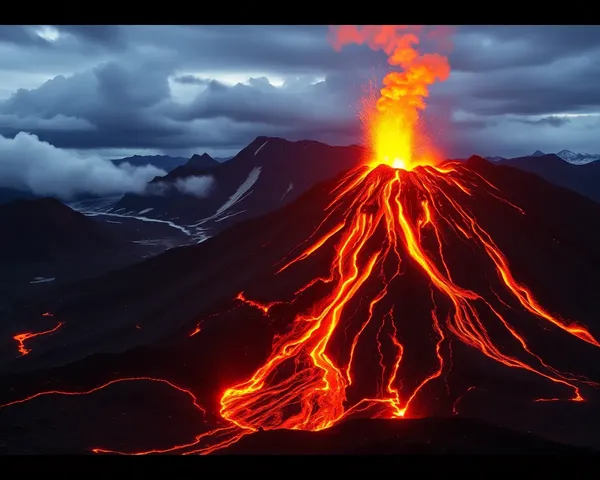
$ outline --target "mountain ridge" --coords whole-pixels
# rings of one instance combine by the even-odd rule
[[[200,176],[204,174],[208,171],[220,165],[220,163],[212,158],[207,152],[200,155],[195,154],[185,163],[178,166],[170,171],[164,176],[157,176],[148,183],[167,183],[176,181],[178,179],[193,176]]]
[[[528,172],[536,174],[555,184],[575,191],[599,203],[600,199],[600,162],[591,162],[584,164],[573,164],[565,161],[556,154],[544,154],[546,155],[533,157],[532,156],[515,158],[502,160],[497,163],[501,165],[509,165]]]
[[[143,195],[127,194],[119,202],[102,212],[136,216],[140,213],[162,221],[167,220],[183,225],[192,232],[191,241],[202,241],[241,219],[263,214],[289,202],[320,181],[330,178],[356,165],[362,158],[364,151],[362,147],[357,146],[335,147],[319,142],[308,140],[293,142],[277,137],[258,136],[232,159],[209,168],[193,168],[193,172],[180,167],[162,178],[155,178],[149,185],[178,181],[191,173],[195,176],[211,177],[213,186],[209,195],[200,199],[173,190],[161,195]]]
[[[564,161],[570,164],[577,165],[585,165],[600,160],[600,154],[595,154],[579,153],[568,150],[562,150],[556,153],[545,153],[538,149],[534,151],[531,155],[527,155],[516,157],[488,156],[485,158],[491,161],[496,161],[511,160],[517,158],[542,157],[548,155],[556,155]]]
[[[168,172],[181,165],[187,162],[189,159],[182,157],[174,157],[166,155],[139,155],[135,155],[111,160],[115,165],[120,165],[127,163],[135,167],[140,167],[142,166],[151,165]]]

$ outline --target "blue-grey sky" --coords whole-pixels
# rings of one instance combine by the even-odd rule
[[[206,151],[219,157],[233,154],[258,135],[281,136],[292,140],[307,138],[335,144],[347,144],[361,141],[356,111],[363,84],[370,78],[380,78],[387,67],[385,56],[366,47],[350,46],[337,53],[327,41],[327,26],[0,26],[0,132],[5,142],[21,132],[30,133],[59,149],[74,152],[79,156],[98,155],[104,158],[131,154],[160,153],[183,155]],[[456,26],[450,58],[452,73],[447,81],[432,88],[427,115],[432,127],[432,137],[450,157],[462,157],[477,153],[483,155],[518,156],[539,149],[553,153],[563,149],[599,153],[600,101],[600,28],[580,26]]]

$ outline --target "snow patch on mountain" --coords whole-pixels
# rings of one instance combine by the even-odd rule
[[[260,151],[260,150],[264,148],[264,147],[268,142],[268,140],[266,141],[255,151],[254,156],[258,156],[257,155]]]
[[[555,154],[557,156],[566,162],[575,165],[585,165],[600,160],[600,154],[596,154],[578,153],[567,150],[563,150]],[[506,157],[494,156],[486,156],[485,159],[494,162],[498,162],[506,160]],[[542,157],[549,154],[537,150],[527,157]]]
[[[132,218],[141,221],[155,223],[160,223],[165,224],[171,227],[179,230],[188,236],[192,235],[191,231],[186,228],[171,221],[152,218],[135,215],[125,214],[110,213],[98,212],[91,212],[81,211],[79,212],[89,217],[104,216],[114,217],[121,218]]]
[[[293,189],[293,183],[290,183],[287,189],[283,194],[280,200],[281,201],[283,201],[284,197]]]
[[[220,222],[240,214],[246,212],[246,210],[242,210],[235,212],[215,219],[215,222]]]
[[[600,160],[600,154],[590,154],[573,152],[568,150],[563,150],[555,154],[560,158],[569,163],[576,165],[583,165],[594,162]]]
[[[218,219],[220,217],[227,211],[245,199],[249,195],[253,192],[252,188],[258,179],[262,169],[260,165],[259,167],[254,167],[250,172],[247,178],[240,185],[234,194],[230,196],[228,200],[211,216],[201,220],[197,223],[189,226],[192,227],[197,227],[209,221]]]
[[[55,277],[34,277],[34,279],[28,283],[33,284],[46,283],[53,282],[55,279]]]
[[[103,212],[109,210],[117,203],[122,199],[123,195],[119,195],[117,196],[113,196],[90,199],[66,203],[67,206],[76,211],[80,212],[84,211],[91,212]]]

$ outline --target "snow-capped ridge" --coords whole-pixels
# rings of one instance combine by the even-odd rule
[[[580,153],[574,152],[567,150],[563,150],[555,154],[560,158],[569,163],[576,165],[582,165],[594,162],[600,160],[600,154],[596,154]]]

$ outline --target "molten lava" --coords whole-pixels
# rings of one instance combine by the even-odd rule
[[[452,365],[450,341],[458,341],[501,366],[522,371],[555,387],[556,395],[534,399],[538,401],[568,400],[583,402],[582,386],[599,384],[580,376],[558,370],[537,354],[523,328],[554,329],[597,348],[600,344],[585,326],[563,319],[545,308],[511,270],[510,263],[491,236],[466,206],[476,193],[526,214],[517,206],[510,204],[493,185],[460,162],[438,163],[427,148],[418,149],[418,111],[423,108],[428,85],[449,75],[446,59],[437,55],[419,56],[412,47],[417,40],[413,29],[385,27],[340,27],[337,32],[338,43],[366,43],[387,53],[391,63],[405,70],[388,74],[378,102],[362,118],[369,119],[370,159],[335,184],[322,222],[293,258],[282,259],[272,274],[293,280],[295,267],[320,252],[331,252],[329,274],[299,286],[295,298],[264,303],[240,293],[234,300],[250,306],[265,316],[281,315],[287,308],[296,315],[286,330],[275,336],[269,357],[251,376],[225,390],[220,397],[221,427],[203,433],[184,445],[136,453],[210,453],[233,444],[246,435],[261,429],[323,430],[354,416],[395,419],[410,416],[413,409],[438,384],[444,385]],[[476,291],[459,280],[460,272],[451,270],[447,248],[451,242],[464,244],[476,259],[490,286]],[[427,321],[417,323],[398,306],[411,301],[404,276],[411,272],[426,280],[430,307]],[[321,292],[313,306],[298,313],[295,301],[309,292]],[[412,330],[422,331],[423,343],[415,346]],[[190,336],[203,335],[199,324]],[[461,399],[465,391],[455,397],[454,408]],[[95,452],[123,453],[97,448]],[[415,368],[415,355],[422,359]]]
[[[32,350],[25,346],[25,341],[38,337],[51,334],[57,331],[63,326],[64,322],[58,322],[55,327],[50,329],[38,332],[29,332],[17,334],[13,338],[17,343],[17,347],[20,354],[22,356],[28,355]],[[53,315],[44,312],[43,316],[48,317]]]

